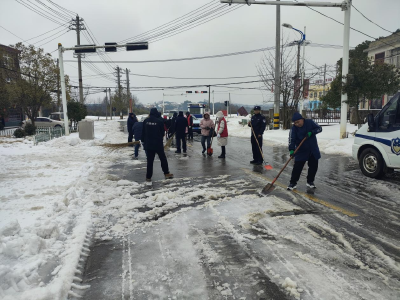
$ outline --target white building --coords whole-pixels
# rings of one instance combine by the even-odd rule
[[[364,50],[368,53],[368,57],[375,63],[385,63],[394,65],[396,68],[400,69],[400,32],[397,32],[389,36],[372,42],[371,42],[368,49]],[[375,99],[371,99],[364,102],[362,101],[360,105],[360,109],[381,109],[390,99],[394,95],[382,95],[382,97]]]

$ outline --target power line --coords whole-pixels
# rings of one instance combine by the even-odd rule
[[[38,46],[39,47],[41,47],[55,40],[69,32],[69,30],[66,30],[66,31],[54,38]]]
[[[119,43],[122,43],[130,41],[134,39],[136,39],[146,34],[148,34],[155,31],[156,30],[166,26],[176,21],[185,17],[186,15],[186,17],[190,16],[194,12],[201,10],[203,7],[208,6],[215,1],[213,0],[206,4],[184,15],[169,22],[152,29],[136,36],[120,41]]]
[[[78,14],[61,6],[57,4],[50,0],[47,0],[47,1],[60,9],[60,10],[65,12],[68,13],[74,17]]]
[[[360,10],[358,10],[352,3],[353,8],[359,13],[366,19],[373,24],[386,31],[393,34],[394,32],[391,31],[384,28],[378,24],[374,22],[363,14]]]
[[[21,1],[23,0],[14,0],[18,3],[24,6],[30,10],[49,20],[59,25],[63,25],[63,23],[59,21],[54,19],[55,18],[50,17],[47,15],[37,10],[28,4],[23,2]]]
[[[65,24],[59,26],[51,30],[39,35],[26,40],[22,41],[24,43],[30,40],[35,39],[48,33],[60,28],[61,27],[65,26],[65,25],[69,23],[65,23]]]

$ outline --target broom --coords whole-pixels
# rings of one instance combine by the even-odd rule
[[[140,141],[136,141],[134,142],[122,143],[114,144],[108,143],[100,145],[102,147],[106,148],[111,152],[115,151],[120,150],[129,146],[137,145],[140,144]]]
[[[250,124],[253,135],[256,141],[259,148],[260,153],[263,159],[264,168],[267,170],[271,170],[274,168],[271,165],[267,164],[267,163],[264,158],[263,151],[262,151],[257,138],[255,134],[254,129],[253,129],[251,121],[250,120]]]
[[[166,150],[170,148],[174,137],[175,136],[175,132],[167,141],[165,145],[164,146],[164,150]]]

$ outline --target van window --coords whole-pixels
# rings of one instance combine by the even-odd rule
[[[382,130],[392,130],[395,128],[400,128],[400,102],[398,98],[398,96],[387,108],[386,110],[382,112],[379,116],[379,129]]]

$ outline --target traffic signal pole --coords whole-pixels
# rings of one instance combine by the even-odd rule
[[[253,4],[264,5],[277,5],[277,26],[278,24],[278,7],[283,6],[317,7],[334,7],[341,8],[344,13],[344,23],[343,46],[343,54],[342,77],[343,83],[346,83],[346,78],[348,74],[349,64],[349,49],[350,27],[350,15],[352,0],[345,0],[341,3],[325,2],[306,2],[277,1],[245,0],[220,0],[221,3],[234,4],[245,4],[249,5]],[[348,98],[347,93],[341,95],[341,111],[340,134],[340,139],[346,138],[347,122],[347,113],[348,107],[347,100]],[[275,57],[276,61],[275,66],[280,65],[279,57]],[[276,78],[279,78],[275,69],[275,88],[277,84]],[[274,119],[275,117],[275,111],[276,107],[274,102]],[[277,28],[277,38],[280,32]]]
[[[66,93],[64,70],[63,55],[62,45],[60,43],[58,44],[59,60],[60,73],[62,94],[61,93],[62,98],[64,117],[65,135],[68,136],[69,134],[69,125],[67,108]]]

